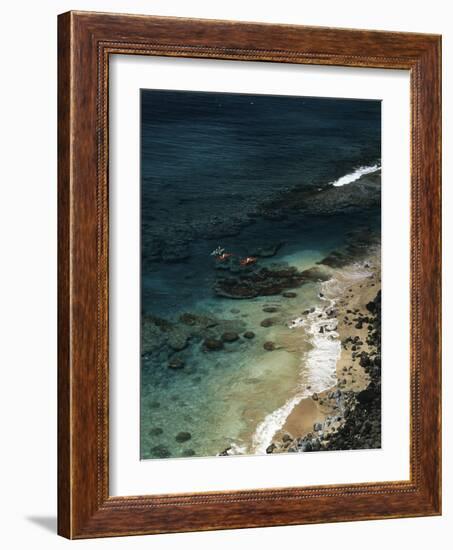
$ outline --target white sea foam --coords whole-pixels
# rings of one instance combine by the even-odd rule
[[[267,415],[261,424],[257,428],[253,437],[252,448],[254,454],[264,454],[267,448],[271,443],[274,436],[283,426],[287,418],[296,405],[298,405],[303,398],[307,396],[305,391],[302,391],[289,400],[280,408]]]
[[[247,447],[246,445],[242,445],[232,442],[230,447],[228,451],[228,455],[242,455],[246,453]]]
[[[336,365],[341,353],[341,342],[336,331],[337,325],[337,320],[328,316],[327,312],[335,307],[336,300],[344,295],[345,290],[352,284],[371,275],[372,271],[371,261],[355,262],[350,268],[343,269],[329,280],[321,283],[321,298],[327,305],[323,307],[318,307],[304,317],[299,317],[290,321],[288,325],[290,329],[304,329],[313,348],[305,353],[301,359],[301,372],[300,383],[294,396],[288,399],[284,405],[267,415],[257,428],[253,437],[252,450],[255,454],[264,454],[276,433],[284,426],[286,420],[293,409],[305,398],[315,393],[319,393],[328,389],[336,384]]]
[[[334,186],[339,187],[344,186],[357,180],[364,175],[376,172],[381,169],[381,166],[377,164],[369,166],[362,166],[358,168],[354,171],[350,173],[343,176],[330,184]]]
[[[335,305],[335,299],[324,297],[322,298],[328,305],[323,308],[316,308],[304,318],[296,318],[289,323],[289,328],[304,328],[312,346],[311,350],[305,353],[302,359],[301,379],[295,395],[286,401],[284,405],[267,415],[257,428],[253,437],[252,447],[255,454],[264,454],[276,433],[281,429],[292,410],[306,397],[314,393],[319,393],[333,386],[336,382],[336,364],[341,352],[341,344],[336,331],[337,320],[328,317],[326,312]],[[327,295],[328,289],[327,282],[321,284],[322,293]]]
[[[301,327],[306,326],[306,320],[302,317],[297,317],[289,322],[288,324],[288,328],[292,329]]]

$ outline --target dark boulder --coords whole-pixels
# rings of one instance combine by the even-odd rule
[[[274,317],[275,318],[269,317],[271,318],[267,318],[262,321],[261,321],[260,325],[263,327],[269,327],[275,325],[278,320],[278,319]]]
[[[264,341],[263,348],[267,351],[274,351],[276,348],[275,343],[271,341],[266,341],[265,343]]]
[[[263,307],[263,312],[269,313],[273,313],[278,311],[278,308],[274,306],[267,306]]]
[[[224,345],[222,341],[217,339],[212,338],[208,338],[204,340],[203,344],[203,348],[207,351],[218,351],[222,349]]]
[[[361,367],[367,367],[369,364],[370,366],[370,361],[369,357],[367,353],[363,351],[362,353],[361,351],[359,363]]]
[[[217,280],[214,286],[215,293],[220,296],[237,299],[244,299],[253,298],[259,296],[267,296],[278,295],[289,289],[299,287],[304,281],[303,275],[296,268],[285,265],[277,265],[270,268],[263,267],[259,268],[256,267],[247,272],[242,272],[239,274],[232,274],[226,277],[222,277]]]
[[[174,357],[169,361],[168,366],[169,368],[174,369],[182,369],[184,366],[184,360],[179,357]]]
[[[266,453],[268,454],[272,454],[275,449],[276,449],[276,445],[273,443],[271,443],[266,449]]]
[[[179,432],[175,437],[175,440],[180,443],[185,442],[191,439],[192,435],[188,432],[181,431],[183,432]]]
[[[239,337],[238,333],[231,331],[227,332],[224,332],[221,337],[223,342],[234,342],[238,340],[240,338]]]
[[[379,398],[379,395],[374,388],[369,387],[361,392],[357,395],[357,401],[362,404],[367,404],[372,402],[373,401],[377,398]]]
[[[171,454],[168,448],[163,445],[158,445],[151,448],[150,451],[152,455],[158,458],[166,458],[170,457]]]

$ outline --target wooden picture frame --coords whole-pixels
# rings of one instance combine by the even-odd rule
[[[68,538],[80,538],[298,524],[437,515],[441,514],[441,346],[440,315],[441,291],[441,120],[441,38],[435,35],[231,22],[82,12],[70,12],[58,16],[59,77],[58,176],[59,329],[58,362],[58,533]],[[108,242],[108,104],[109,58],[110,54],[204,58],[396,69],[410,70],[411,102],[411,240],[410,481],[152,496],[116,497],[109,496],[109,439]]]

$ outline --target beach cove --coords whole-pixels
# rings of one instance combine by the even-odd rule
[[[381,174],[380,157],[380,101],[362,100],[142,90],[141,307],[140,459],[180,458],[258,454],[374,446],[379,445],[377,399],[380,394],[377,366],[378,314],[365,313],[380,289]],[[369,388],[376,418],[365,440],[346,433]],[[368,343],[366,330],[373,334],[377,344]]]
[[[335,304],[335,336],[340,345],[335,368],[336,380],[333,386],[319,393],[313,393],[300,401],[286,418],[281,430],[275,434],[266,452],[282,452],[332,450],[360,448],[381,448],[380,385],[381,381],[380,334],[380,250],[375,250],[357,271],[349,271],[343,279],[344,286],[342,294]],[[364,404],[368,404],[368,418],[354,418],[357,414],[356,407]],[[344,437],[347,431],[346,426],[351,433],[346,434],[354,437]]]
[[[164,318],[147,315],[143,317],[142,340],[142,458],[159,458],[249,454],[327,449],[328,436],[339,433],[345,424],[347,415],[356,405],[355,397],[368,388],[370,376],[361,364],[361,357],[351,355],[376,350],[366,343],[368,324],[359,319],[367,316],[366,305],[374,300],[380,288],[380,247],[377,226],[362,222],[355,229],[347,219],[337,222],[330,238],[315,243],[316,223],[310,248],[300,247],[297,233],[292,243],[289,238],[261,251],[263,255],[249,273],[231,271],[209,259],[210,273],[208,292],[184,312]],[[378,183],[377,174],[364,176],[351,185],[361,194],[364,186]],[[364,445],[379,446],[380,435]],[[261,270],[267,270],[258,282],[251,282]],[[314,444],[300,445],[308,437]],[[259,247],[249,244],[256,254]],[[234,298],[234,292],[241,294],[241,298]],[[324,213],[320,220],[325,228]],[[257,230],[257,223],[248,230]]]

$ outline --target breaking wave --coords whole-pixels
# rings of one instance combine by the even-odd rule
[[[341,350],[341,343],[336,332],[337,320],[328,316],[328,311],[335,306],[335,300],[327,297],[329,280],[321,284],[321,288],[324,295],[321,299],[326,302],[327,306],[314,308],[305,318],[297,318],[289,323],[289,328],[295,329],[303,327],[312,346],[311,350],[305,353],[301,362],[301,375],[300,384],[296,395],[286,401],[284,405],[266,416],[258,426],[253,437],[252,447],[255,454],[264,454],[276,433],[281,429],[292,410],[305,398],[315,393],[319,393],[333,386],[336,382],[336,366]]]
[[[312,348],[301,357],[301,365],[300,382],[295,395],[287,400],[281,407],[268,414],[258,426],[253,436],[252,449],[255,454],[264,454],[278,431],[282,429],[291,411],[304,399],[315,393],[320,393],[332,387],[337,383],[336,366],[341,353],[341,342],[336,331],[337,325],[337,319],[328,314],[335,307],[336,301],[342,297],[345,291],[350,285],[359,280],[368,277],[372,272],[371,262],[364,261],[343,269],[334,277],[322,283],[320,297],[325,306],[313,308],[306,316],[293,319],[288,325],[290,329],[304,329]]]
[[[330,184],[336,187],[340,187],[346,185],[355,181],[362,177],[364,175],[376,172],[380,170],[381,166],[379,164],[375,164],[370,166],[362,166],[358,168],[352,172],[343,176]]]

